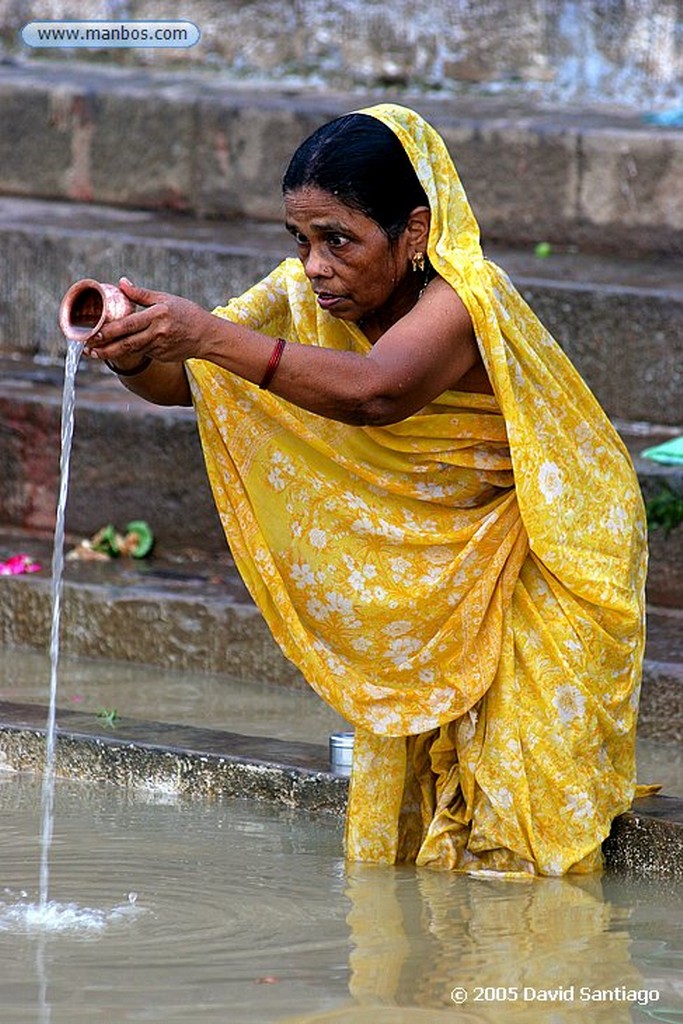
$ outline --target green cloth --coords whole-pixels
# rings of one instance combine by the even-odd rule
[[[641,456],[663,464],[678,465],[683,465],[683,436],[679,436],[656,446],[646,449],[641,452]]]

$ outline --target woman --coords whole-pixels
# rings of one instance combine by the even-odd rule
[[[483,257],[475,220],[442,139],[416,112],[382,104],[324,126],[298,149],[283,180],[286,222],[299,252],[244,295],[210,314],[184,299],[121,283],[129,298],[146,308],[104,328],[89,353],[107,360],[129,388],[155,403],[194,403],[213,492],[236,563],[279,644],[319,694],[357,727],[347,820],[346,853],[353,860],[554,875],[595,870],[601,863],[601,842],[634,795],[634,742],[644,634],[645,525],[639,488],[624,446],[572,366],[500,269]]]

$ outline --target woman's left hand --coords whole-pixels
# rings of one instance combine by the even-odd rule
[[[143,309],[105,325],[86,347],[86,354],[118,364],[132,364],[146,356],[161,362],[180,362],[200,355],[203,338],[215,319],[210,313],[190,300],[171,294],[135,286],[125,277],[118,284],[124,294]]]

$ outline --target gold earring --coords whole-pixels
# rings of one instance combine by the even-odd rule
[[[425,252],[419,251],[412,254],[411,261],[413,272],[424,272],[425,268]]]

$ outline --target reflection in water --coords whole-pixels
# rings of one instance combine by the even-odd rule
[[[347,919],[352,937],[350,992],[355,1004],[327,1013],[291,1018],[289,1024],[407,1024],[460,1020],[485,1024],[508,1020],[558,1024],[587,1019],[596,1024],[652,1020],[683,1020],[683,999],[677,998],[671,978],[647,979],[632,959],[633,938],[630,927],[636,893],[642,897],[642,884],[606,876],[580,876],[551,879],[510,880],[467,876],[445,872],[349,865],[347,893],[352,905]]]
[[[46,937],[45,933],[41,933],[38,938],[36,949],[36,972],[38,983],[38,1002],[39,1024],[50,1024],[51,1018],[51,1005],[48,999],[48,987],[49,981],[45,961],[45,951]]]

